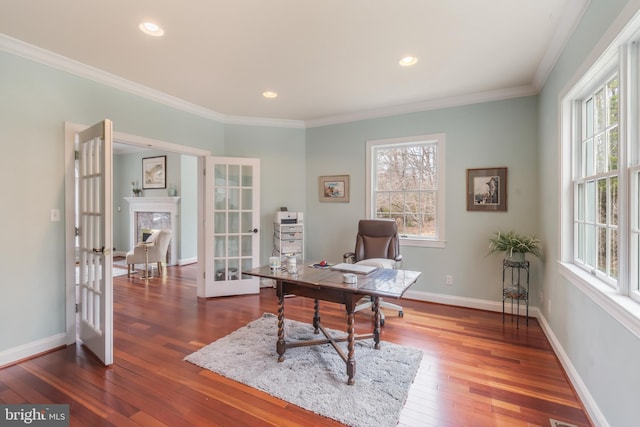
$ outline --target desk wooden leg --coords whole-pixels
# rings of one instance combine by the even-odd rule
[[[355,314],[353,308],[349,308],[347,315],[347,322],[348,344],[347,346],[348,352],[346,363],[347,372],[348,378],[348,385],[352,385],[355,383],[356,365],[354,354],[355,352],[355,341],[354,322]]]
[[[313,322],[314,330],[314,334],[319,334],[320,317],[319,312],[319,300],[315,298],[314,303],[314,313]]]
[[[284,355],[286,348],[284,336],[284,299],[285,301],[284,293],[280,292],[278,299],[279,299],[278,306],[278,329],[277,352],[279,356],[278,363],[284,361]]]
[[[375,345],[374,346],[375,350],[380,348],[380,320],[379,301],[379,297],[375,296],[373,300],[374,322],[374,327],[373,332]]]

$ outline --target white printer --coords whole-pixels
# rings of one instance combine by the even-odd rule
[[[275,214],[274,223],[279,224],[303,224],[303,212],[277,211]]]

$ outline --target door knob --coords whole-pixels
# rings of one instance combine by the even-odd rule
[[[259,230],[256,228],[252,229],[251,228],[248,232],[258,233]]]

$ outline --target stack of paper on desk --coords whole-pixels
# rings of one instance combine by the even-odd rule
[[[362,265],[346,263],[340,263],[331,267],[332,270],[360,274],[368,274],[376,270],[377,268],[376,266]]]

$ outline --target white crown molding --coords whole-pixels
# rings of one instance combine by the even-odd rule
[[[535,73],[532,85],[537,91],[541,90],[549,75],[555,66],[568,41],[590,4],[591,0],[577,0],[568,2],[566,7],[559,20],[549,45]]]
[[[315,119],[305,121],[237,116],[230,116],[207,109],[142,85],[138,84],[101,70],[8,36],[0,33],[0,50],[109,86],[182,111],[226,124],[291,128],[306,128],[319,127],[364,120],[459,106],[533,95],[539,92],[537,85],[529,85],[450,97],[419,102]]]
[[[295,120],[281,120],[234,116],[228,116],[193,104],[143,85],[138,84],[101,70],[8,36],[0,33],[0,50],[63,71],[103,84],[188,113],[223,123],[264,126],[304,128],[304,122]]]
[[[305,122],[307,128],[319,127],[377,118],[393,116],[424,111],[467,105],[533,95],[539,92],[532,86],[527,85],[516,87],[450,97],[425,101],[409,104],[395,106],[349,114],[339,115],[316,119],[309,120]]]

